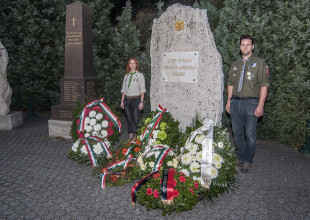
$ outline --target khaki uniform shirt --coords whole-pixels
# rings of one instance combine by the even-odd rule
[[[248,59],[245,66],[244,73],[244,77],[243,81],[242,90],[238,93],[238,89],[240,78],[242,72],[244,61],[243,63],[242,58],[239,59],[232,64],[229,74],[229,80],[228,85],[233,86],[232,95],[239,97],[255,97],[259,98],[260,94],[260,88],[265,86],[269,87],[269,70],[268,66],[264,60],[252,54]]]
[[[128,84],[130,76],[130,74],[124,76],[124,78],[121,92],[125,94],[127,96],[138,96],[142,93],[144,93],[146,92],[145,85],[145,79],[143,73],[136,71],[137,72],[133,75],[131,83],[128,89]]]

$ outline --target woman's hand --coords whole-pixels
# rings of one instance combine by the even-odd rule
[[[143,102],[140,102],[139,106],[139,110],[142,110],[143,108]]]
[[[124,104],[122,100],[120,106],[123,110],[124,108]]]

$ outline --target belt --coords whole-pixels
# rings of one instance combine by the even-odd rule
[[[240,100],[247,100],[256,99],[260,99],[256,97],[238,97],[233,95],[231,98],[231,99]]]
[[[126,96],[127,99],[133,99],[141,97],[139,96],[141,95],[137,96]]]

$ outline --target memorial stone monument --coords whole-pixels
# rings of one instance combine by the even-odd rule
[[[180,121],[180,126],[182,129],[191,124],[193,118],[197,115],[202,119],[208,117],[220,124],[223,110],[223,82],[222,59],[216,47],[213,35],[208,22],[207,14],[207,10],[203,9],[197,9],[179,4],[174,4],[168,8],[159,18],[154,20],[152,29],[151,48],[151,89],[150,93],[152,110],[159,104],[168,109],[176,120]]]
[[[61,104],[59,105],[52,106],[51,110],[52,114],[52,120],[49,120],[49,136],[59,136],[67,138],[70,138],[70,130],[72,122],[72,109],[76,106],[77,102],[84,104],[86,99],[88,102],[98,99],[98,79],[94,76],[93,69],[92,33],[91,24],[91,11],[89,7],[79,1],[74,3],[67,5],[66,10],[65,56],[65,70],[64,77],[60,81],[60,86]]]
[[[17,127],[23,123],[23,116],[21,111],[11,112],[10,111],[10,107],[11,101],[12,91],[7,80],[7,72],[8,58],[8,54],[6,49],[2,44],[0,41],[0,130],[11,130],[16,127]]]

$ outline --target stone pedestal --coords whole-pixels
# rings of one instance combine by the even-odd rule
[[[72,138],[70,134],[70,133],[72,122],[69,121],[55,120],[52,119],[48,121],[49,132],[49,136],[54,137],[62,137],[70,139]]]
[[[23,124],[23,116],[21,111],[17,111],[15,112],[9,112],[8,114],[4,115],[0,115],[0,130],[12,130],[17,127]]]

